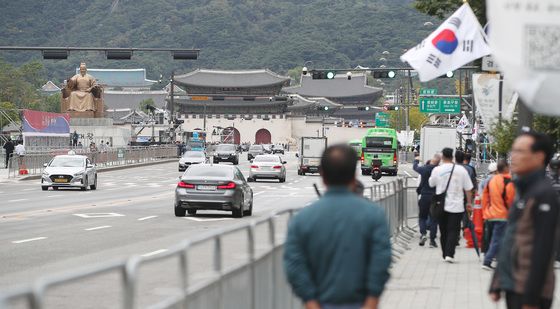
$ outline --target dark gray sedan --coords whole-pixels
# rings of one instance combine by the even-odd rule
[[[198,210],[209,210],[232,211],[234,217],[240,218],[245,215],[249,216],[252,215],[253,201],[253,192],[243,175],[237,167],[229,165],[207,164],[191,165],[182,176],[175,190],[175,201],[174,210],[176,216],[185,216],[186,211],[191,215],[195,215]]]

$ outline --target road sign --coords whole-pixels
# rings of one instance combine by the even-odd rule
[[[124,149],[122,148],[118,148],[117,151],[117,158],[119,159],[123,159],[124,157]]]
[[[377,112],[375,118],[375,125],[378,127],[388,127],[389,125],[389,114],[381,112]]]
[[[419,98],[420,112],[427,113],[455,114],[460,114],[461,110],[460,98],[442,97],[436,98]]]
[[[433,88],[433,89],[426,88],[424,89],[420,89],[420,93],[418,94],[423,95],[437,95],[438,93],[438,89]]]
[[[484,56],[482,59],[482,70],[484,71],[495,72],[499,72],[500,70],[499,66],[498,65],[494,59],[493,56],[489,55],[490,56]]]

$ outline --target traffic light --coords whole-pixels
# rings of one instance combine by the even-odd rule
[[[358,110],[361,111],[369,111],[370,109],[370,107],[368,106],[364,107],[358,107]]]
[[[397,111],[399,110],[399,106],[395,105],[384,105],[383,109],[386,111],[393,110]]]
[[[392,70],[375,70],[374,72],[373,70],[373,75],[374,79],[391,78],[391,79],[396,77],[396,72]]]
[[[334,79],[335,75],[336,77],[336,73],[335,71],[323,70],[313,70],[312,72],[311,70],[312,79]]]

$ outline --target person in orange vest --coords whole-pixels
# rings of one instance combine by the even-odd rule
[[[493,176],[485,187],[482,196],[482,210],[484,220],[490,223],[491,233],[491,238],[489,246],[484,258],[482,268],[486,270],[493,270],[492,261],[500,250],[500,246],[507,222],[509,209],[514,201],[515,195],[515,190],[509,170],[509,164],[505,161],[500,161],[497,165],[497,174]]]

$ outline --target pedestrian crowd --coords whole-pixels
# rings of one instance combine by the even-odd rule
[[[488,175],[479,181],[469,153],[447,147],[422,164],[417,156],[412,167],[418,174],[418,223],[420,234],[419,245],[440,249],[442,262],[456,264],[455,251],[461,240],[461,231],[465,237],[470,234],[477,249],[481,247],[484,254],[481,264],[482,269],[494,272],[487,292],[492,301],[505,300],[508,309],[552,309],[555,258],[560,244],[560,213],[558,195],[552,180],[546,173],[553,156],[553,143],[548,136],[534,132],[524,132],[514,141],[509,160],[500,160],[488,166]],[[303,302],[306,309],[341,309],[378,308],[380,299],[390,275],[391,249],[388,225],[383,208],[360,196],[364,186],[356,179],[357,154],[349,146],[337,145],[326,148],[321,160],[320,173],[327,190],[316,202],[298,212],[290,221],[284,252],[284,266],[287,278],[295,293]],[[475,210],[483,219],[483,234],[477,236],[472,220]],[[558,157],[553,168],[560,169],[560,155]],[[554,170],[552,175],[558,175],[558,170]]]

